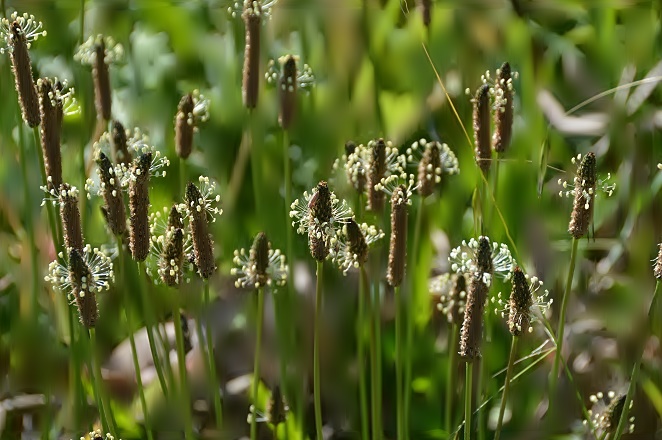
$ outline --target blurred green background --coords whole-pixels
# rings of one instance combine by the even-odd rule
[[[427,200],[431,235],[422,237],[422,248],[412,272],[423,287],[429,274],[447,271],[446,255],[463,240],[476,236],[471,199],[480,175],[473,159],[470,97],[464,91],[480,86],[480,75],[508,61],[517,72],[513,141],[500,166],[500,183],[495,193],[503,222],[496,214],[485,228],[490,238],[508,243],[521,266],[541,277],[559,306],[571,244],[567,230],[571,201],[558,197],[558,179],[572,180],[575,169],[569,158],[579,153],[596,152],[601,177],[610,172],[618,187],[612,198],[597,197],[592,238],[582,240],[568,318],[566,357],[575,382],[561,381],[565,410],[558,420],[543,419],[546,403],[545,383],[552,359],[551,355],[513,385],[505,438],[582,438],[580,401],[589,406],[588,395],[626,383],[633,360],[633,342],[642,337],[642,325],[655,284],[650,265],[662,236],[662,177],[655,165],[662,160],[662,64],[662,7],[659,1],[593,0],[434,1],[430,28],[424,28],[418,3],[404,0],[279,0],[263,30],[261,59],[264,73],[268,60],[292,53],[311,66],[316,78],[314,90],[299,94],[296,121],[289,133],[294,198],[323,179],[330,179],[340,197],[355,200],[342,173],[332,174],[332,163],[343,153],[346,140],[364,143],[381,136],[404,148],[422,136],[446,142],[457,154],[462,172],[445,180],[438,196]],[[125,61],[111,66],[114,116],[128,127],[139,126],[172,162],[168,177],[152,183],[152,211],[180,200],[173,120],[181,95],[197,87],[211,101],[209,121],[201,125],[186,171],[191,179],[204,174],[217,181],[225,213],[212,227],[219,270],[211,282],[219,299],[211,313],[220,335],[239,332],[245,342],[228,342],[219,359],[227,379],[251,371],[250,296],[231,287],[232,250],[249,246],[257,231],[266,231],[275,248],[286,248],[282,136],[278,121],[278,92],[262,81],[253,135],[256,172],[248,161],[243,177],[231,183],[248,118],[241,94],[244,35],[242,20],[228,14],[229,1],[87,0],[83,33],[111,35],[125,47]],[[25,228],[34,229],[43,275],[54,256],[44,209],[25,205],[18,164],[16,96],[7,55],[0,58],[0,348],[0,398],[53,389],[59,397],[66,391],[66,326],[60,300],[47,284],[41,287],[41,314],[38,326],[22,318],[19,298],[28,296],[30,271]],[[42,21],[49,35],[33,44],[31,54],[35,75],[64,77],[76,90],[82,113],[65,119],[62,150],[65,180],[82,189],[79,149],[89,158],[96,120],[90,68],[72,61],[80,40],[80,1],[6,0],[6,11],[30,12]],[[325,289],[325,322],[329,355],[322,367],[326,414],[337,438],[358,438],[353,355],[353,318],[356,276],[344,277],[328,265]],[[417,294],[411,427],[413,438],[443,438],[441,427],[446,365],[446,328],[425,291]],[[637,427],[632,438],[658,439],[662,414],[661,333],[649,341],[635,404]],[[291,260],[299,302],[289,319],[305,341],[311,308],[314,268],[304,237],[296,236]],[[384,416],[387,438],[395,438],[394,395],[389,386],[393,379],[392,303],[387,291],[383,308]],[[484,348],[487,372],[494,376],[506,366],[510,337],[503,321],[492,318]],[[126,329],[116,324],[118,306],[111,291],[100,303],[99,336],[106,355],[126,337]],[[110,242],[97,201],[86,202],[86,240],[96,246]],[[482,410],[489,421],[497,416],[502,373],[487,385],[491,399]],[[198,317],[200,283],[194,281],[182,291],[190,314]],[[38,164],[33,146],[28,155],[32,200],[40,200]],[[548,339],[540,330],[520,345],[521,358]],[[172,292],[154,288],[155,310],[168,310]],[[131,416],[124,421],[128,439],[140,432]],[[607,94],[568,114],[571,108],[609,89]],[[234,415],[240,433],[245,407],[239,405]],[[31,209],[38,222],[26,225],[23,210]],[[311,352],[304,343],[300,354],[305,370]],[[270,379],[277,380],[276,354],[265,362],[273,364]],[[19,438],[6,429],[2,438]],[[384,239],[377,252],[387,251]],[[249,325],[235,323],[243,316]]]

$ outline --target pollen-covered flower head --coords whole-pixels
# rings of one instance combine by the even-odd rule
[[[271,18],[273,8],[276,4],[278,0],[243,0],[243,2],[239,1],[235,1],[232,5],[227,8],[228,14],[230,14],[232,18],[238,18],[240,17],[245,20],[245,15],[256,15],[265,19]]]
[[[67,293],[70,301],[75,302],[79,310],[81,322],[88,328],[94,327],[98,314],[96,299],[96,294],[109,289],[110,283],[114,280],[113,265],[111,260],[107,255],[97,248],[93,248],[88,244],[81,251],[73,248],[68,249],[68,265],[66,266],[56,260],[49,264],[49,273],[44,279],[48,282],[52,283],[55,288]],[[64,255],[60,253],[59,258],[64,260]]]
[[[280,99],[279,116],[279,122],[283,129],[289,129],[293,123],[296,113],[297,91],[302,90],[308,92],[314,87],[315,81],[315,77],[311,68],[305,63],[301,69],[297,67],[299,60],[297,56],[291,55],[287,55],[279,58],[277,62],[273,60],[269,61],[265,75],[268,85],[277,85]]]
[[[185,204],[189,219],[194,213],[203,213],[208,221],[214,223],[218,217],[223,214],[223,209],[218,207],[221,200],[220,196],[216,191],[216,183],[206,176],[199,176],[198,180],[198,184],[195,189],[191,194],[187,193],[186,199],[187,203]]]
[[[408,213],[407,208],[410,203],[410,193],[405,186],[401,184],[394,189],[391,194],[391,230],[388,262],[387,271],[387,280],[390,285],[396,287],[401,285],[404,278],[406,263],[406,258]]]
[[[378,191],[384,193],[390,197],[393,197],[394,192],[402,190],[404,197],[400,200],[407,205],[411,205],[412,201],[411,199],[414,193],[418,188],[416,176],[412,174],[408,174],[404,171],[399,174],[393,174],[381,180],[374,188]]]
[[[275,429],[280,424],[285,423],[287,418],[287,414],[289,411],[289,407],[286,402],[282,393],[279,385],[275,385],[273,389],[266,406],[266,410],[264,413],[256,408],[254,405],[250,406],[247,418],[247,423],[252,423],[254,417],[256,422],[261,423],[263,422],[271,424]]]
[[[271,244],[268,240],[265,234],[261,232],[257,235],[251,248],[247,251],[243,248],[234,252],[233,264],[238,267],[232,268],[231,273],[234,276],[239,276],[235,283],[237,288],[257,288],[274,285],[281,286],[286,283],[288,268],[285,257],[280,250],[271,248]]]
[[[39,78],[37,81],[37,87],[41,92],[43,89],[43,96],[40,96],[40,101],[45,101],[48,97],[48,104],[56,109],[59,113],[60,123],[63,116],[68,116],[80,113],[80,107],[75,96],[75,89],[69,86],[68,80],[61,80],[57,77],[52,78]]]
[[[489,289],[489,285],[484,280],[480,273],[466,274],[469,279],[469,286],[467,293],[463,319],[460,334],[460,347],[459,354],[461,358],[467,362],[472,362],[481,357],[481,352],[483,325],[483,315]]]
[[[373,226],[365,223],[359,224],[352,218],[347,221],[338,232],[333,241],[330,251],[331,258],[346,275],[350,269],[359,267],[367,262],[369,247],[384,236],[384,232]]]
[[[608,196],[612,195],[616,185],[609,182],[611,178],[610,172],[604,180],[597,177],[597,171],[596,158],[594,153],[590,152],[584,156],[580,154],[572,158],[572,163],[579,165],[573,183],[571,184],[561,179],[557,182],[565,189],[559,192],[560,196],[573,197],[573,208],[569,228],[570,234],[575,238],[579,238],[587,234],[590,223],[593,217],[594,204],[596,195],[601,192]]]
[[[487,236],[480,236],[477,240],[473,238],[468,242],[462,240],[462,245],[453,249],[450,253],[449,258],[452,271],[470,276],[478,274],[482,277],[484,283],[489,287],[493,276],[498,276],[505,280],[509,280],[515,265],[515,261],[507,245],[491,241]]]
[[[357,160],[363,162],[362,166],[366,169],[367,181],[368,209],[375,212],[379,212],[383,210],[385,197],[379,186],[383,179],[395,174],[402,174],[406,159],[399,152],[397,148],[393,146],[391,142],[381,138],[369,141],[367,147],[363,149],[359,146],[354,154]]]
[[[502,318],[506,318],[509,330],[513,336],[519,336],[525,332],[532,333],[533,329],[532,324],[540,320],[539,316],[544,316],[551,307],[553,300],[549,298],[549,291],[545,289],[539,295],[539,292],[544,284],[537,276],[529,277],[518,266],[514,268],[511,281],[512,285],[511,293],[508,300],[504,300],[500,291],[496,297],[491,297],[491,302],[498,305],[494,308],[495,313],[500,314]]]
[[[3,17],[0,21],[0,35],[3,41],[0,47],[0,54],[4,54],[5,51],[12,52],[16,44],[23,43],[30,49],[32,42],[47,35],[47,31],[43,29],[43,25],[41,21],[36,20],[35,16],[25,13],[21,15],[17,12],[13,12],[8,19]]]
[[[328,256],[331,241],[336,235],[341,226],[347,222],[353,215],[352,211],[344,200],[339,200],[329,188],[325,181],[321,181],[310,193],[304,190],[303,197],[294,201],[291,205],[290,216],[293,220],[292,224],[298,234],[307,234],[309,238],[309,244],[312,256],[320,262]]]
[[[625,406],[626,398],[626,394],[613,390],[605,392],[600,391],[590,396],[589,399],[593,405],[588,411],[592,428],[596,429],[598,434],[602,436],[615,433]],[[632,415],[628,420],[625,431],[630,433],[634,432],[635,424],[635,419]],[[630,401],[628,413],[632,411],[633,401]],[[589,426],[589,420],[583,420],[584,426]]]
[[[492,151],[490,141],[490,115],[489,92],[490,88],[488,84],[484,84],[477,89],[473,100],[473,124],[475,148],[475,153],[476,161],[483,174],[488,174],[491,164]]]
[[[428,282],[428,287],[429,291],[433,296],[437,309],[446,316],[447,320],[450,324],[460,324],[462,323],[466,301],[467,290],[466,279],[463,274],[448,274],[448,273],[433,277]]]
[[[149,184],[150,174],[149,170],[152,162],[152,152],[146,152],[137,157],[134,161],[131,171],[132,178],[129,183],[130,232],[130,247],[133,259],[137,261],[144,261],[149,254],[150,244],[149,220],[148,213],[150,204],[149,197]]]
[[[149,222],[150,226],[150,254],[148,258],[146,268],[156,283],[162,282],[171,287],[191,280],[185,276],[185,270],[188,266],[187,256],[193,251],[191,236],[184,227],[184,217],[187,213],[185,204],[175,204],[170,208],[164,207],[163,209],[150,214]],[[156,276],[152,276],[153,272],[156,272]]]
[[[61,208],[60,211],[61,220],[63,227],[64,242],[67,249],[71,248],[83,251],[83,240],[80,213],[78,205],[79,199],[79,192],[77,188],[64,182],[60,187],[58,198],[58,202]]]
[[[175,118],[175,145],[178,156],[185,159],[189,156],[192,150],[194,132],[198,130],[198,125],[202,122],[208,121],[209,115],[209,101],[197,89],[192,92],[185,95],[181,98]]]
[[[101,209],[104,217],[112,233],[117,236],[122,236],[126,230],[126,224],[124,200],[122,195],[121,178],[117,174],[116,169],[109,158],[103,152],[99,152],[95,159],[97,166],[96,172],[98,177],[98,183],[88,178],[85,185],[88,199],[90,199],[92,194],[96,194],[104,199],[104,205]]]
[[[100,429],[99,429],[90,432],[89,431],[88,436],[90,440],[115,440],[115,438],[111,433],[107,433],[104,435]],[[85,440],[84,437],[81,437],[81,440]]]
[[[512,72],[509,62],[504,62],[500,68],[496,70],[496,79],[491,90],[493,97],[494,116],[495,132],[493,136],[493,148],[498,153],[504,152],[509,145],[512,136],[513,114],[513,109],[514,105],[513,100],[514,95],[513,80],[518,78],[518,72]]]
[[[192,236],[194,253],[194,261],[198,272],[202,278],[207,279],[212,275],[216,268],[213,251],[213,243],[210,236],[208,222],[210,217],[214,222],[216,217],[223,212],[214,205],[220,200],[220,196],[213,194],[215,187],[206,177],[201,176],[199,181],[200,183],[200,189],[190,181],[187,185],[185,195],[186,204]]]
[[[423,138],[414,142],[406,151],[407,162],[411,165],[416,166],[418,173],[418,191],[424,197],[431,195],[434,191],[436,186],[441,183],[443,174],[451,175],[459,173],[459,166],[457,158],[447,144],[434,141],[428,141]]]

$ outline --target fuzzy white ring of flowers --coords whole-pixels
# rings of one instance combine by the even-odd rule
[[[82,44],[79,47],[74,55],[74,59],[82,64],[93,65],[96,61],[96,47],[103,42],[105,48],[104,61],[107,64],[115,63],[121,61],[124,56],[124,50],[122,45],[118,43],[110,36],[104,36],[100,34],[95,36],[91,36]]]
[[[245,0],[242,5],[242,2],[235,1],[232,5],[227,8],[228,14],[230,14],[232,18],[236,18],[241,17],[244,12],[258,15],[267,19],[271,18],[272,14],[272,9],[278,1],[276,0],[265,1],[257,0]]]
[[[96,440],[100,439],[109,440],[115,440],[115,437],[109,433],[106,433],[104,437],[102,430],[98,429],[97,430],[89,432],[88,434],[89,440]],[[84,437],[80,437],[80,440],[88,440]],[[118,439],[121,440],[123,439]]]
[[[86,291],[100,292],[109,289],[110,282],[114,281],[113,263],[108,255],[98,248],[92,248],[88,243],[80,254],[88,268],[92,276],[92,280],[84,280],[87,284],[79,289],[81,297],[84,297]],[[76,299],[72,297],[73,281],[68,266],[62,264],[59,260],[64,261],[65,255],[61,251],[58,255],[59,259],[54,261],[49,264],[49,273],[44,278],[45,282],[49,282],[57,289],[66,292],[71,302]]]
[[[404,185],[406,201],[407,205],[411,205],[412,201],[411,197],[419,186],[416,181],[417,179],[414,174],[408,174],[405,172],[389,176],[381,179],[380,183],[375,185],[375,190],[385,192],[389,197],[393,195],[393,191],[401,185]]]
[[[441,143],[434,141],[428,141],[424,137],[414,142],[411,145],[406,151],[407,162],[412,165],[418,166],[426,151],[431,148],[436,143],[439,149],[439,158],[441,167],[434,169],[429,165],[427,171],[427,179],[431,180],[434,174],[435,183],[440,183],[442,174],[454,175],[460,172],[458,159],[455,154],[446,143]]]
[[[258,288],[263,287],[258,280],[259,276],[255,262],[256,257],[255,250],[251,248],[247,251],[243,248],[234,252],[233,262],[237,267],[231,269],[231,275],[240,277],[235,282],[236,288],[244,288],[251,287]],[[286,258],[279,249],[268,249],[268,264],[266,270],[266,285],[271,287],[273,283],[280,287],[285,284],[287,280],[288,267],[286,263]]]
[[[559,191],[559,197],[575,197],[576,194],[581,188],[582,192],[582,197],[585,203],[584,207],[587,211],[590,207],[591,196],[596,196],[601,193],[606,195],[608,197],[612,196],[614,191],[616,188],[616,183],[611,183],[611,173],[607,173],[606,178],[597,178],[595,190],[593,188],[585,189],[585,181],[580,181],[579,173],[577,172],[572,184],[559,178],[557,183],[564,189]],[[577,165],[579,171],[582,159],[582,155],[578,154],[577,156],[572,158],[571,162]]]
[[[191,92],[193,103],[193,110],[184,116],[182,113],[177,114],[186,118],[186,121],[188,125],[193,127],[196,132],[198,129],[197,125],[202,122],[206,122],[209,118],[209,112],[210,100],[200,93],[200,92],[197,88]]]
[[[302,68],[297,67],[296,84],[297,90],[301,90],[308,92],[314,87],[316,78],[312,69],[309,65],[304,63]],[[274,86],[278,84],[280,79],[283,75],[283,71],[282,67],[289,56],[282,56],[275,60],[271,59],[268,63],[265,78],[269,86]],[[281,86],[283,90],[294,91],[294,86],[292,78],[288,78],[287,83],[283,83]],[[298,67],[299,61],[299,57],[294,55],[294,57]]]
[[[457,298],[452,295],[452,292],[455,286],[455,282],[449,273],[444,274],[433,277],[428,280],[428,289],[431,295],[438,296],[437,310],[446,315],[448,322],[452,322],[452,311],[457,305],[458,314],[463,315],[466,302],[466,290],[460,291]]]
[[[13,22],[17,22],[20,27],[20,32],[25,36],[27,47],[29,50],[32,42],[37,40],[41,37],[45,37],[47,35],[47,31],[43,29],[43,25],[41,21],[37,21],[34,15],[30,15],[26,13],[19,15],[18,12],[13,12],[8,19],[3,17],[0,21],[0,36],[4,41],[4,45],[0,49],[0,54],[13,51],[15,43],[13,34],[11,30],[11,26]]]
[[[528,323],[532,324],[540,320],[538,314],[546,317],[553,303],[553,299],[549,298],[549,291],[545,288],[541,294],[536,293],[543,287],[543,281],[536,276],[531,277],[525,273],[525,277],[529,286],[531,298],[531,304],[528,311]],[[493,312],[505,319],[509,319],[509,315],[511,306],[509,298],[503,298],[501,291],[490,299],[491,303],[496,305]],[[524,331],[521,324],[524,320],[522,315],[515,318],[518,322],[517,329],[520,332]],[[529,334],[533,332],[533,326],[530,324],[526,330]]]
[[[361,189],[361,182],[363,182],[363,189],[367,190],[366,180],[369,172],[373,146],[375,141],[371,140],[367,145],[361,144],[356,147],[353,153],[342,156],[343,166],[349,182],[357,190]],[[397,174],[402,174],[406,166],[406,157],[400,154],[398,149],[394,147],[391,141],[386,141],[385,158],[385,177]],[[333,168],[338,169],[340,165],[339,160],[335,160]]]
[[[505,88],[514,94],[515,92],[513,85],[513,80],[517,80],[519,77],[519,72],[515,71],[511,72],[511,78],[507,80],[499,79],[501,69],[496,69],[494,78],[489,70],[486,70],[484,74],[481,77],[481,83],[489,85],[489,94],[492,98],[492,107],[494,111],[505,112],[507,103],[504,92]],[[472,95],[470,88],[465,88],[465,95]],[[471,102],[475,102],[475,98],[471,98]]]
[[[149,215],[150,235],[150,251],[146,266],[146,271],[157,285],[161,283],[166,270],[170,270],[170,276],[175,276],[177,284],[180,284],[179,276],[176,270],[171,268],[176,265],[174,261],[170,261],[171,269],[167,269],[161,266],[161,260],[166,248],[168,242],[172,237],[176,230],[174,226],[168,226],[168,217],[170,211],[168,207],[164,207],[161,211],[157,211]],[[190,284],[191,278],[185,275],[185,271],[192,268],[186,257],[193,252],[193,248],[192,239],[188,228],[182,228],[183,236],[183,251],[184,259],[183,263],[184,281]],[[187,213],[186,204],[177,204],[177,210],[182,217],[186,217]],[[158,276],[153,276],[154,270]]]
[[[477,262],[477,253],[480,241],[473,238],[467,243],[464,239],[461,245],[451,250],[448,258],[452,271],[459,274],[465,274],[470,276],[474,276],[479,273]],[[490,240],[489,237],[483,236],[490,242],[493,267],[493,274],[485,273],[481,273],[483,282],[488,286],[491,286],[492,276],[497,276],[506,281],[511,278],[513,269],[516,264],[507,245],[498,243]]]
[[[58,188],[53,188],[49,189],[47,185],[42,185],[38,187],[48,195],[43,198],[40,206],[43,207],[48,201],[54,206],[61,206],[63,203],[63,199],[68,197],[77,198],[80,193],[76,186],[71,186],[68,190],[62,191]],[[52,185],[52,176],[47,176],[47,182]]]
[[[293,219],[292,224],[298,234],[308,234],[312,233],[318,238],[325,236],[330,240],[336,235],[340,226],[346,223],[349,219],[353,217],[353,212],[345,200],[338,199],[334,192],[330,192],[331,206],[331,219],[327,222],[319,223],[318,219],[314,218],[310,215],[310,207],[311,203],[317,196],[317,187],[314,187],[311,193],[304,191],[302,198],[294,200],[290,207],[291,209],[289,215]]]
[[[611,424],[610,411],[613,411],[615,405],[617,405],[619,400],[625,399],[625,390],[622,392],[609,389],[606,393],[601,391],[589,396],[589,400],[593,404],[592,408],[587,411],[590,418],[591,427],[602,432],[602,434],[615,431],[617,427]],[[635,424],[635,417],[630,415],[625,430],[630,433],[634,432]],[[585,419],[581,422],[586,428],[589,424],[589,420]],[[628,410],[630,412],[633,406],[633,401],[631,399]],[[624,401],[621,405],[624,406]]]
[[[220,195],[216,193],[216,183],[205,176],[200,176],[198,180],[199,182],[198,189],[201,195],[201,196],[197,201],[193,200],[185,204],[188,216],[190,217],[194,209],[197,212],[206,211],[208,218],[212,223],[216,221],[216,218],[223,214],[223,210],[216,206],[221,200]]]
[[[80,113],[80,107],[78,104],[77,100],[74,96],[75,92],[75,88],[69,88],[67,80],[59,81],[58,77],[50,79],[52,85],[52,90],[48,93],[48,97],[52,106],[54,107],[61,106],[63,116],[68,116]],[[40,77],[37,81],[37,86],[40,87],[44,79]]]
[[[331,240],[330,255],[331,260],[342,270],[343,275],[346,275],[349,270],[353,268],[359,268],[360,264],[358,260],[358,255],[351,252],[349,240],[347,232],[347,226],[345,223]],[[366,222],[358,225],[368,248],[385,236],[384,232],[373,225],[368,225]]]

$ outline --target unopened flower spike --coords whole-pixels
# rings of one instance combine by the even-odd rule
[[[384,237],[384,232],[375,227],[366,223],[359,224],[353,219],[349,219],[337,233],[332,242],[330,253],[332,260],[342,271],[345,276],[351,268],[358,268],[367,262],[369,248],[380,239]]]
[[[610,390],[606,392],[601,391],[590,396],[589,399],[593,405],[588,411],[590,418],[591,427],[597,430],[598,438],[602,438],[606,435],[615,433],[625,405],[626,397],[625,393],[614,390]],[[625,431],[630,433],[634,432],[635,426],[635,416],[630,416]],[[631,413],[633,405],[633,401],[631,401],[627,412]],[[583,425],[588,427],[589,421],[584,418]]]
[[[441,183],[443,174],[450,175],[459,174],[459,164],[457,158],[452,150],[444,142],[443,144],[436,141],[428,141],[423,138],[414,142],[406,151],[406,156],[408,164],[416,166],[418,174],[418,190],[421,195],[425,197],[431,195],[434,191],[436,186]]]
[[[616,187],[616,183],[611,183],[611,173],[607,174],[606,178],[602,179],[597,177],[597,171],[596,158],[594,153],[590,152],[584,156],[579,154],[571,159],[572,163],[577,165],[577,171],[572,184],[559,178],[558,184],[564,188],[559,192],[559,196],[573,197],[573,209],[571,215],[571,220],[569,226],[569,231],[573,237],[579,238],[587,234],[589,226],[593,216],[595,197],[600,193],[604,194],[608,197],[612,195]]]
[[[490,141],[490,122],[489,93],[490,87],[485,83],[478,88],[472,101],[473,105],[473,121],[475,158],[477,163],[483,174],[487,174],[489,172],[491,165],[492,151]]]
[[[391,227],[387,273],[387,280],[390,286],[396,287],[402,284],[404,277],[406,265],[407,236],[408,228],[408,206],[410,203],[411,192],[402,184],[395,187],[390,194],[391,210],[390,221],[391,219]]]
[[[533,328],[532,324],[540,320],[539,316],[545,316],[548,310],[551,310],[553,299],[549,299],[549,290],[542,289],[543,283],[537,276],[531,277],[523,272],[519,267],[515,267],[511,281],[512,287],[511,293],[509,299],[504,299],[500,291],[496,297],[491,297],[491,303],[495,305],[494,312],[507,320],[508,327],[512,335],[519,336],[524,332],[533,333]]]
[[[490,90],[493,97],[494,121],[495,129],[493,136],[493,149],[498,153],[504,152],[509,145],[512,135],[512,131],[514,107],[513,99],[515,92],[513,86],[513,79],[518,79],[518,72],[512,72],[509,62],[504,62],[500,68],[496,70],[496,76],[493,87]]]
[[[257,288],[274,285],[281,286],[285,284],[287,280],[288,267],[286,263],[286,259],[279,249],[273,249],[265,234],[261,232],[256,237],[252,246],[248,251],[243,248],[235,251],[233,261],[235,267],[231,269],[231,275],[240,277],[234,282],[237,288]]]
[[[433,277],[428,282],[428,290],[435,300],[437,309],[446,316],[447,320],[450,324],[462,324],[467,292],[466,277],[462,274],[448,274],[448,273]]]
[[[478,274],[483,278],[483,282],[489,287],[493,276],[498,276],[507,281],[511,277],[515,262],[507,245],[498,243],[490,240],[489,237],[482,236],[477,240],[473,238],[468,241],[470,242],[463,241],[461,246],[456,247],[450,252],[449,261],[453,272],[465,274],[469,277]],[[482,265],[478,258],[480,254],[481,243],[485,243],[490,248],[490,270],[481,269]]]
[[[175,118],[175,145],[178,156],[185,159],[189,156],[192,150],[193,142],[193,133],[198,130],[199,124],[208,120],[209,116],[209,100],[196,89],[192,92],[185,95],[181,98]]]
[[[347,141],[344,148],[345,152],[341,157],[336,159],[332,167],[334,171],[334,175],[342,169],[344,171],[348,184],[352,186],[360,195],[366,191],[367,179],[367,169],[368,157],[361,157],[361,153],[365,156],[365,147],[362,145],[357,146],[353,141]],[[358,151],[358,154],[354,154]]]
[[[49,180],[50,189],[48,186],[40,186],[40,189],[48,195],[42,201],[41,206],[51,202],[53,206],[60,206],[60,211],[61,219],[64,231],[64,239],[66,248],[72,248],[82,250],[83,244],[80,215],[78,205],[78,201],[80,192],[77,188],[66,183],[61,184],[57,189],[51,185]]]

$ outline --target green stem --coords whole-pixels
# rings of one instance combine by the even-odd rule
[[[97,345],[95,329],[93,328],[88,329],[91,346],[91,355],[93,367],[95,396],[97,399],[101,421],[105,432],[118,433],[115,423],[113,419],[111,405],[103,387],[102,376],[100,365],[96,352]]]
[[[489,220],[490,224],[494,218],[494,213],[498,195],[499,170],[500,168],[500,159],[501,153],[498,152],[496,153],[495,168],[493,186],[493,203],[491,204]]]
[[[213,347],[213,343],[210,324],[208,324],[208,329],[206,341],[207,347],[206,354],[207,352],[207,359],[212,390],[212,396],[214,403],[214,408],[217,427],[219,430],[222,425],[222,407],[220,395],[220,389],[218,381]],[[206,309],[209,309],[210,302],[209,281],[208,279],[204,279],[204,304]]]
[[[62,243],[61,237],[63,236],[61,223],[56,220],[53,203],[45,203],[48,219],[54,246],[58,254],[62,249],[61,243]],[[45,187],[48,185],[43,154],[40,145],[39,127],[33,127],[33,134],[36,154],[40,165],[40,171],[42,179],[42,183]],[[55,189],[59,191],[59,187]]]
[[[82,403],[84,399],[82,391],[80,376],[81,378],[79,362],[80,362],[81,358],[78,352],[79,346],[75,336],[75,320],[72,308],[67,305],[66,307],[67,311],[68,327],[70,338],[69,344],[72,355],[69,362],[69,389],[70,397],[73,401],[73,422],[74,426],[78,426],[81,413]]]
[[[372,300],[372,296],[368,290],[367,294],[370,299],[368,303],[369,311],[368,310],[369,319],[370,339],[369,350],[371,375],[370,373],[371,385],[371,410],[372,432],[372,439],[375,440],[379,438],[378,433],[380,433],[381,427],[378,421],[379,402],[377,391],[379,384],[377,380],[378,374],[377,375],[378,354],[375,319],[375,307]],[[368,281],[365,268],[361,266],[361,275],[363,282],[367,285]]]
[[[257,418],[258,394],[260,379],[260,357],[263,321],[264,309],[264,287],[257,288],[257,296],[256,331],[256,340],[254,356],[254,363],[252,383],[252,411],[250,435],[251,440],[257,440]]]
[[[472,393],[473,371],[473,362],[466,362],[465,385],[465,421],[464,440],[471,440],[471,435],[472,401]]]
[[[356,329],[357,345],[357,354],[360,410],[362,439],[369,439],[369,427],[366,390],[365,375],[364,352],[365,308],[365,298],[368,289],[365,269],[361,266],[360,271],[358,299],[358,305]]]
[[[497,424],[494,440],[498,440],[500,436],[506,406],[507,398],[510,382],[512,376],[514,363],[515,361],[517,349],[518,337],[513,335],[509,359],[504,382],[504,386]]]
[[[550,388],[549,393],[550,403],[554,401],[554,394],[556,391],[556,385],[558,377],[559,367],[562,354],[564,335],[565,321],[568,299],[571,290],[576,260],[578,244],[579,240],[573,236],[570,264],[560,311],[557,338],[557,344],[552,372],[550,379]]]
[[[178,304],[173,305],[173,323],[175,330],[179,373],[180,391],[179,399],[181,403],[181,409],[184,413],[185,431],[185,438],[188,440],[194,439],[191,414],[190,405],[191,398],[188,383],[188,378],[186,364],[186,355],[184,349],[184,338],[181,323],[182,317]]]
[[[457,345],[459,330],[458,324],[454,323],[451,326],[451,330],[449,334],[449,340],[448,344],[449,354],[447,377],[447,382],[445,408],[445,428],[447,432],[451,432],[452,425],[453,401],[455,388],[455,374],[457,367]]]
[[[402,440],[406,438],[404,422],[404,409],[402,397],[403,388],[402,379],[403,356],[402,337],[402,305],[401,290],[400,286],[396,286],[394,290],[395,312],[395,360],[396,382],[396,419],[398,438]]]
[[[187,180],[186,159],[179,157],[179,185],[178,192],[181,196],[182,195],[184,194],[187,182]]]
[[[248,125],[246,128],[246,141],[249,146],[251,165],[251,169],[253,189],[253,195],[255,204],[255,208],[258,218],[263,218],[261,215],[263,207],[262,198],[261,173],[260,168],[260,150],[257,143],[254,142],[254,133],[256,117],[252,110],[249,110],[248,121]]]
[[[316,298],[314,322],[314,338],[313,383],[314,407],[316,434],[316,439],[319,440],[323,439],[322,426],[321,396],[320,385],[320,333],[321,319],[322,297],[323,275],[323,261],[317,261],[317,269]]]
[[[640,351],[633,367],[622,413],[616,430],[614,436],[614,440],[619,440],[628,423],[628,414],[630,409],[630,405],[632,401],[637,384],[644,350],[644,344],[641,344]],[[655,289],[648,313],[648,323],[646,339],[651,332],[654,314],[662,285],[662,281],[657,280]]]
[[[129,331],[129,337],[135,373],[136,383],[137,383],[141,405],[145,422],[145,427],[148,439],[152,440],[153,436],[145,396],[141,375],[141,370],[138,358],[134,335],[134,327],[129,317],[130,313],[124,307],[124,313]]]
[[[79,28],[80,40],[80,44],[83,44],[85,41],[84,35],[85,15],[85,0],[81,0],[80,3],[80,24]]]
[[[376,422],[378,429],[376,433],[376,438],[381,439],[383,435],[382,408],[382,388],[383,384],[382,377],[382,360],[381,325],[381,295],[379,282],[374,285],[374,319],[376,354],[376,377],[375,381],[376,387],[375,393],[376,399]]]

